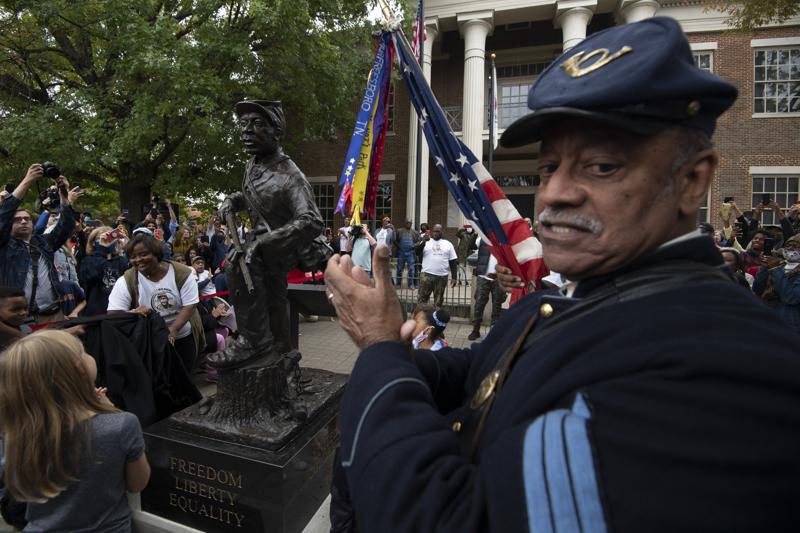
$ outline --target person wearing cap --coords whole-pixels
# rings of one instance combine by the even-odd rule
[[[360,272],[351,270],[347,258],[332,258],[325,276],[341,324],[361,350],[342,399],[340,415],[341,453],[334,479],[344,480],[359,531],[515,532],[578,531],[588,532],[785,531],[795,528],[800,468],[800,336],[776,321],[768,308],[732,280],[713,241],[696,230],[696,212],[705,198],[719,158],[710,141],[717,119],[735,100],[734,86],[695,67],[689,45],[676,20],[653,18],[595,33],[554,61],[531,87],[527,105],[532,111],[505,130],[500,143],[514,147],[539,141],[538,172],[541,177],[535,209],[546,264],[569,280],[562,288],[532,293],[510,307],[483,341],[465,349],[410,352],[407,342],[414,325],[403,322],[401,307],[388,280],[386,251],[378,246],[373,262],[374,287],[364,283]]]
[[[251,293],[245,283],[239,253],[234,246],[226,259],[225,270],[231,301],[237,311],[239,336],[222,351],[210,355],[207,362],[218,369],[233,368],[260,356],[269,356],[271,362],[277,362],[292,349],[289,320],[287,273],[294,268],[312,272],[333,253],[322,235],[324,223],[314,200],[310,184],[297,166],[283,151],[280,143],[285,130],[285,118],[280,102],[260,100],[238,102],[235,107],[241,139],[246,151],[251,157],[246,166],[242,191],[229,195],[220,206],[218,214],[221,221],[226,223],[230,216],[245,210],[249,213],[253,231],[247,233],[243,257],[254,287]]]
[[[476,244],[478,236],[470,224],[466,224],[457,231],[457,240],[458,238],[456,249],[458,263],[465,275],[459,277],[465,278],[463,281],[466,285],[466,271],[467,259],[472,252],[477,248]],[[462,280],[460,278],[458,284],[461,284]]]

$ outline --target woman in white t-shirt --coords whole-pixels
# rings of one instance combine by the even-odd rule
[[[116,282],[109,297],[108,312],[130,311],[145,314],[155,311],[163,317],[169,329],[169,342],[173,345],[183,361],[187,370],[191,370],[197,355],[197,349],[190,321],[196,305],[199,301],[198,287],[196,279],[192,272],[187,275],[177,275],[176,268],[188,268],[163,260],[163,250],[160,243],[150,235],[138,232],[127,245],[125,251],[132,267],[136,272],[136,291],[138,295],[138,301],[134,301],[125,276],[120,277]]]

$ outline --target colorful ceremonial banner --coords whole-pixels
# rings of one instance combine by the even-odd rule
[[[528,225],[483,165],[463,142],[455,135],[424,76],[405,37],[398,30],[392,33],[403,77],[429,146],[431,156],[461,211],[486,242],[499,263],[511,269],[513,273],[527,282],[533,282],[539,289],[541,280],[548,272],[543,261],[541,244],[533,235]],[[512,293],[512,303],[529,290],[527,284],[523,293]]]
[[[385,137],[386,115],[385,107],[387,106],[393,56],[393,44],[390,34],[384,33],[381,37],[359,111],[342,173],[339,182],[342,188],[335,212],[350,214],[354,224],[360,223],[362,213],[374,212],[375,195],[373,189],[377,190],[377,180],[379,175]]]

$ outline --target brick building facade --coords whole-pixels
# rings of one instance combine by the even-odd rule
[[[733,196],[742,210],[751,208],[766,193],[786,209],[800,195],[800,17],[749,33],[729,30],[724,14],[705,11],[698,1],[675,2],[648,0],[576,0],[533,2],[528,7],[515,0],[448,2],[444,0],[426,1],[428,38],[424,66],[435,94],[448,115],[454,130],[475,153],[488,157],[488,120],[489,68],[480,58],[496,54],[500,131],[526,111],[527,88],[550,62],[587,35],[621,22],[632,22],[653,15],[671,16],[679,21],[687,34],[698,64],[734,83],[741,93],[735,105],[720,119],[714,141],[722,159],[706,206],[697,216],[716,224],[719,206],[724,196]],[[415,218],[416,121],[401,79],[394,82],[391,132],[387,139],[379,191],[378,218],[387,214],[396,222]],[[349,132],[342,132],[335,143],[317,142],[305,144],[293,155],[312,183],[319,204],[328,225],[338,227],[343,219],[332,214],[339,191],[336,183],[349,142]],[[531,217],[538,179],[535,174],[538,145],[511,150],[500,148],[495,151],[493,174],[523,215]],[[424,148],[422,156],[428,160],[421,177],[423,193],[419,221],[444,224],[451,233],[463,222],[448,195],[445,187]],[[472,102],[483,100],[483,108],[467,105],[463,96],[468,93]],[[770,213],[763,222],[772,222]]]

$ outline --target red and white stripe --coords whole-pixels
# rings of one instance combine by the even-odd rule
[[[471,167],[478,179],[481,187],[491,203],[492,208],[499,220],[507,237],[508,244],[500,244],[494,234],[486,236],[474,224],[473,227],[486,243],[490,243],[490,249],[501,265],[509,267],[516,275],[528,280],[535,281],[537,291],[541,286],[541,279],[550,273],[544,263],[542,245],[532,233],[527,223],[507,198],[498,184],[480,162],[476,162]],[[512,297],[512,304],[521,295],[514,293]]]
[[[427,38],[427,31],[424,18],[423,0],[420,0],[417,12],[417,15],[413,29],[412,38],[412,51],[421,64],[423,59],[424,42]]]

